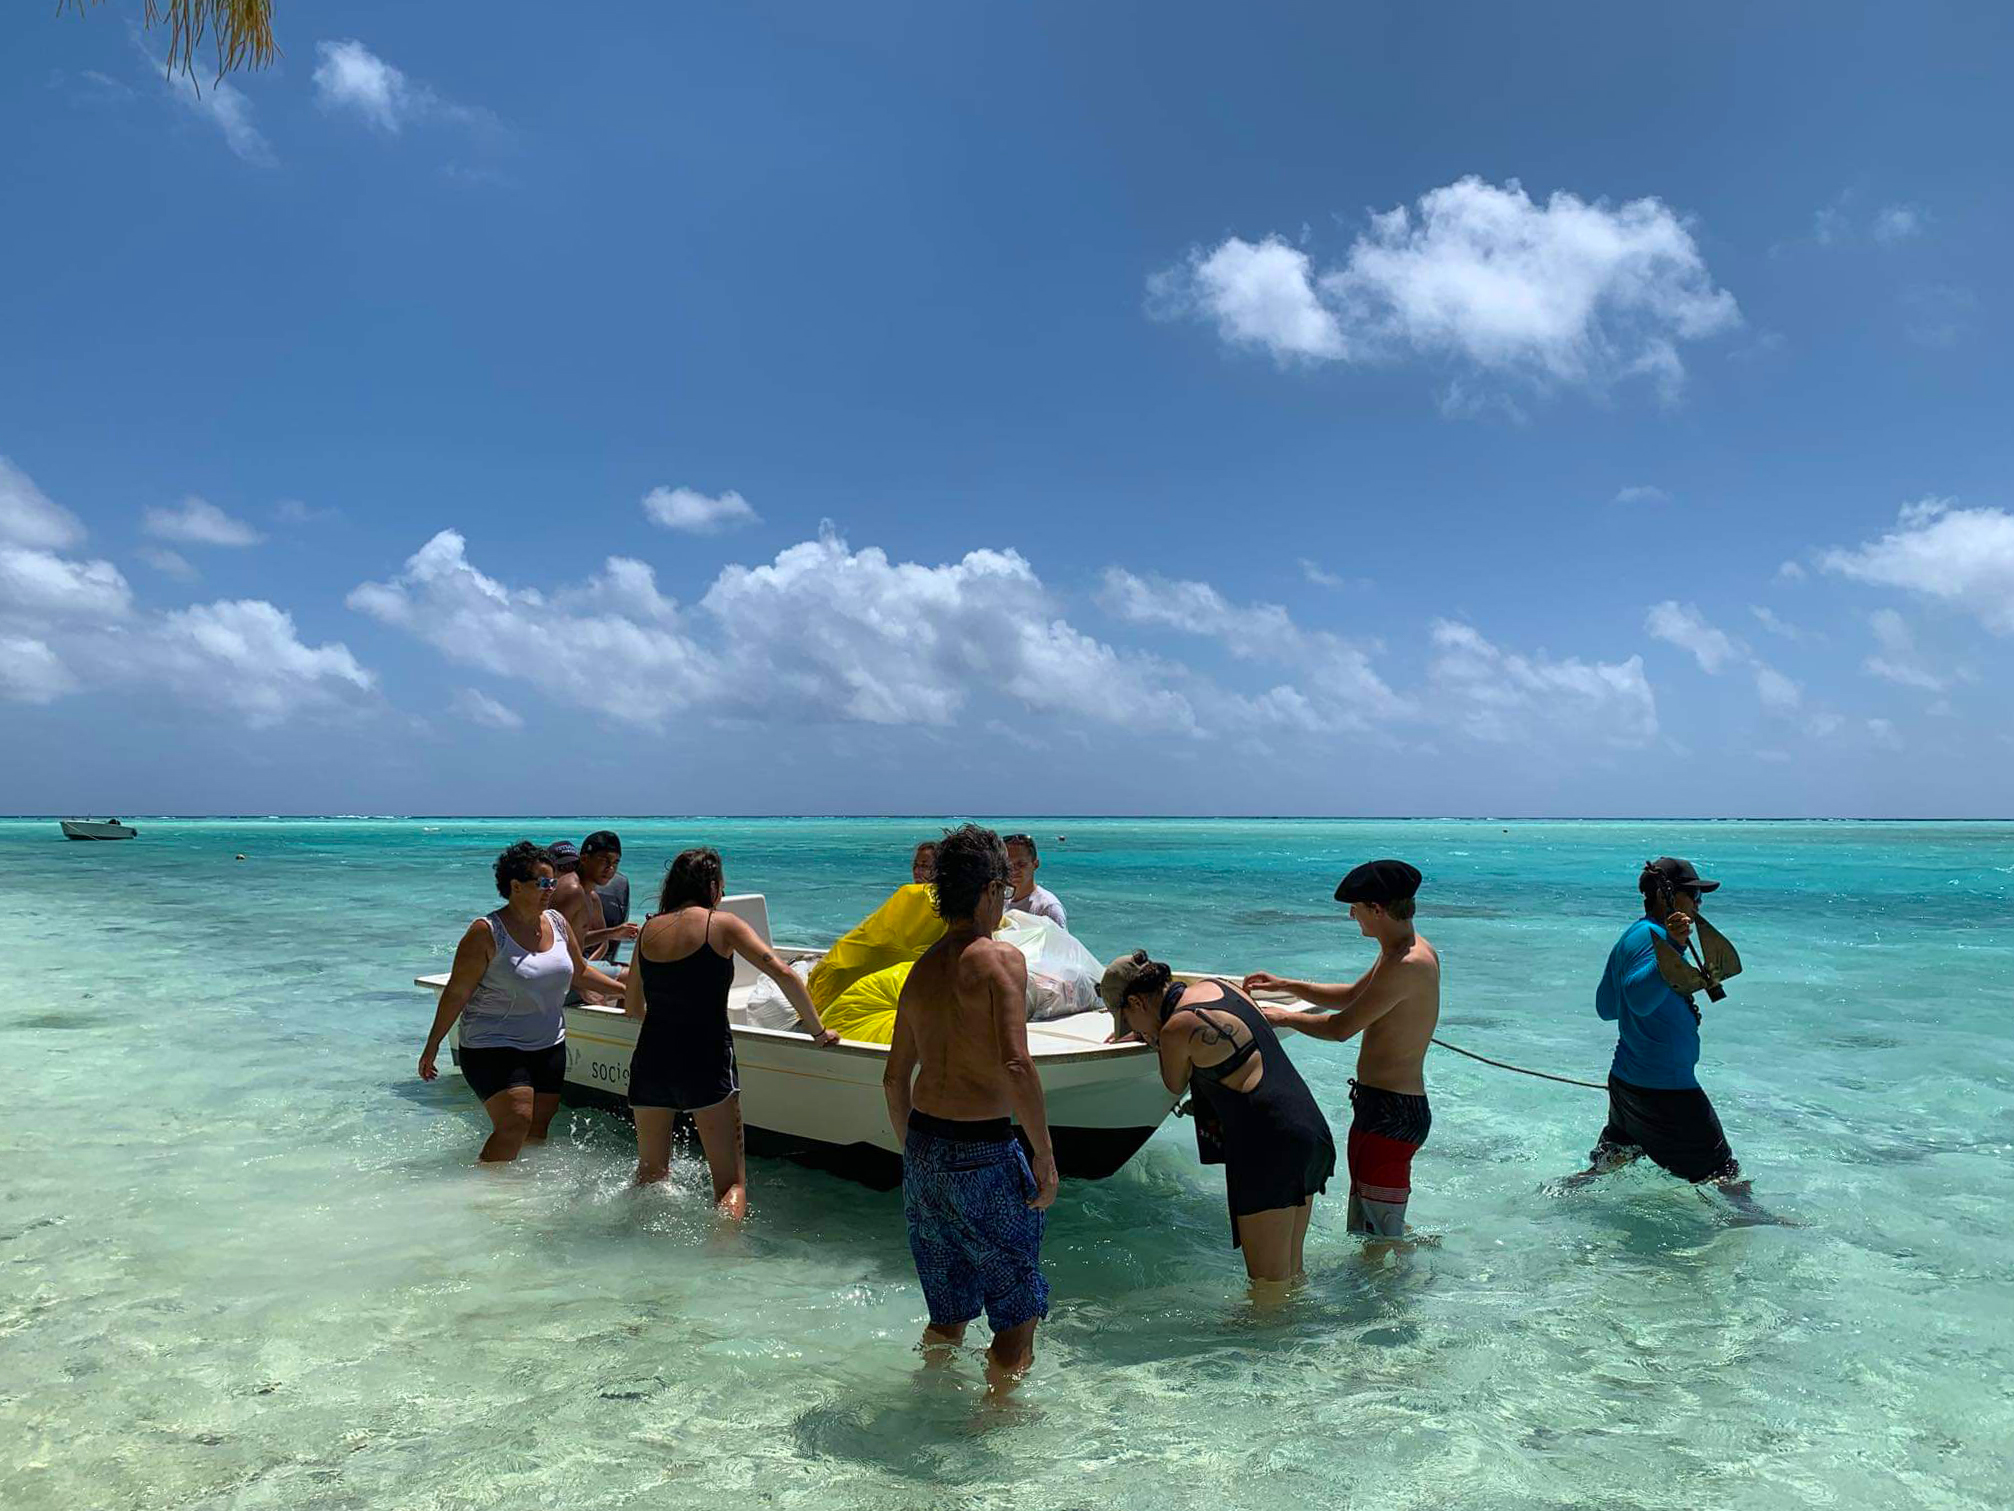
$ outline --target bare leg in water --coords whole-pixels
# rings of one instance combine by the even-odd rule
[[[515,1086],[496,1093],[482,1104],[492,1122],[493,1131],[483,1145],[478,1159],[484,1163],[503,1163],[515,1160],[532,1129],[534,1116],[534,1095],[530,1086]]]
[[[747,1182],[744,1132],[737,1093],[711,1107],[694,1110],[692,1114],[709,1166],[716,1211],[735,1223],[744,1220],[747,1212]]]
[[[545,1142],[548,1138],[550,1126],[560,1106],[561,1099],[558,1093],[533,1095],[530,1125],[526,1137],[526,1142]]]
[[[1276,1304],[1286,1299],[1304,1274],[1302,1246],[1312,1207],[1312,1198],[1298,1205],[1238,1216],[1236,1223],[1254,1302],[1261,1305]]]

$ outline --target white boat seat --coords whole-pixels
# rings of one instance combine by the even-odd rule
[[[719,905],[720,910],[734,914],[752,927],[765,944],[772,943],[765,894],[730,894],[723,897]],[[753,965],[737,954],[734,958],[733,987],[748,987],[760,978],[760,974]]]

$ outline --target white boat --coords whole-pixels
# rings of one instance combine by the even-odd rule
[[[749,998],[762,976],[737,956],[728,1010],[740,1076],[742,1113],[751,1151],[783,1155],[887,1190],[900,1182],[900,1152],[890,1127],[882,1084],[888,1046],[848,1040],[821,1049],[800,1031],[759,1026],[749,1019]],[[1156,1052],[1142,1043],[1106,1044],[1112,1020],[1101,1010],[1028,1025],[1028,1042],[1041,1079],[1059,1172],[1067,1179],[1100,1179],[1115,1173],[1151,1137],[1178,1100],[1161,1083]],[[628,1018],[620,1008],[579,1005],[566,1008],[567,1064],[564,1100],[627,1114],[629,1066],[641,1020]],[[724,898],[720,906],[748,921],[766,941],[770,937],[765,896],[748,893]],[[777,947],[787,961],[817,959],[821,950]],[[449,978],[445,973],[416,977],[416,984],[439,993]],[[459,1064],[459,1023],[453,1052]]]
[[[59,820],[64,837],[73,840],[107,840],[130,839],[137,835],[137,829],[122,823],[116,818],[101,820],[67,819]]]

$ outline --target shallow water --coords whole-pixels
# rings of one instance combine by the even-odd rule
[[[693,1160],[664,1189],[632,1192],[629,1129],[604,1113],[562,1113],[552,1145],[501,1171],[471,1166],[484,1120],[457,1076],[423,1086],[412,1067],[432,1006],[409,978],[444,965],[460,927],[489,905],[488,861],[509,838],[580,836],[585,822],[144,820],[135,842],[66,845],[51,822],[0,822],[12,987],[0,1003],[0,1050],[22,1093],[0,1136],[0,1506],[438,1507],[747,1504],[816,1507],[1584,1507],[2005,1506],[2014,1498],[2014,1067],[2014,825],[1042,821],[1044,879],[1101,956],[1142,943],[1187,966],[1345,974],[1370,958],[1327,895],[1347,862],[1396,852],[1428,872],[1419,920],[1446,962],[1445,1038],[1493,1057],[1599,1081],[1613,1036],[1591,1013],[1592,988],[1648,855],[1679,852],[1728,882],[1710,910],[1749,964],[1707,1020],[1703,1076],[1762,1200],[1805,1227],[1739,1227],[1718,1200],[1638,1169],[1562,1197],[1540,1187],[1578,1166],[1602,1119],[1601,1095],[1434,1054],[1434,1137],[1415,1165],[1414,1224],[1438,1241],[1376,1265],[1340,1230],[1341,1200],[1317,1202],[1306,1292],[1280,1312],[1254,1311],[1226,1236],[1220,1175],[1197,1166],[1187,1125],[1171,1124],[1114,1180],[1065,1184],[1045,1252],[1056,1301],[1035,1372],[1013,1403],[988,1407],[976,1355],[924,1372],[912,1348],[922,1316],[898,1200],[778,1161],[755,1160],[747,1231],[718,1231]],[[918,821],[650,821],[621,822],[639,909],[669,853],[702,840],[724,849],[730,888],[766,891],[780,941],[829,939],[905,876]],[[1334,1048],[1293,1045],[1340,1133],[1350,1061]]]

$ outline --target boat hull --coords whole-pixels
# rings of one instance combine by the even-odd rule
[[[129,839],[137,836],[137,830],[127,825],[105,822],[64,819],[59,821],[62,832],[69,840],[84,841]]]
[[[788,1157],[887,1190],[901,1182],[901,1158],[889,1124],[882,1083],[887,1047],[848,1041],[821,1049],[800,1033],[733,1025],[744,1124],[752,1151]],[[1059,1173],[1070,1179],[1104,1179],[1119,1170],[1151,1137],[1177,1100],[1160,1082],[1157,1059],[1143,1046],[1103,1046],[1088,1037],[1110,1024],[1103,1013],[1030,1027]],[[600,1107],[626,1117],[630,1062],[640,1022],[616,1010],[582,1006],[567,1009],[567,1070],[563,1099],[571,1104]],[[1065,1047],[1057,1035],[1065,1030],[1086,1042]]]

